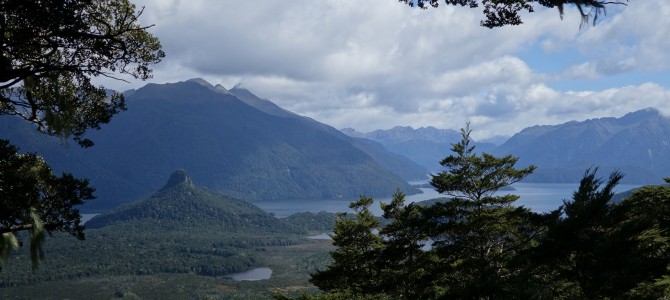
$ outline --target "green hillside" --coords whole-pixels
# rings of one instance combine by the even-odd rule
[[[264,247],[293,245],[301,243],[307,232],[274,217],[249,203],[217,194],[194,185],[183,170],[174,173],[162,189],[145,200],[128,204],[109,213],[97,216],[87,223],[86,240],[80,242],[67,235],[56,234],[47,240],[45,247],[46,257],[37,272],[32,273],[26,247],[21,248],[20,253],[14,254],[0,273],[0,285],[5,287],[46,281],[128,275],[143,275],[163,273],[182,273],[211,276],[219,276],[252,268],[261,265]]]

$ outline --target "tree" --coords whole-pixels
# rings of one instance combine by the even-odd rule
[[[310,282],[323,290],[344,295],[359,295],[374,294],[378,289],[378,277],[377,258],[382,241],[377,232],[380,226],[380,222],[369,209],[373,202],[372,198],[361,196],[359,200],[352,203],[348,206],[355,211],[355,219],[350,218],[344,213],[339,214],[336,222],[332,236],[334,246],[339,247],[331,255],[334,261],[326,270],[318,271],[311,275]]]
[[[321,295],[317,299],[422,299],[430,295],[432,282],[425,270],[428,253],[422,249],[428,238],[423,227],[419,206],[412,204],[404,205],[405,194],[397,190],[389,204],[381,203],[386,225],[382,226],[379,219],[369,211],[369,206],[373,204],[373,199],[362,196],[358,201],[350,203],[355,212],[353,219],[345,214],[339,215],[334,227],[333,244],[339,248],[331,253],[334,262],[324,270],[318,271],[311,275],[310,281],[321,289],[331,294]]]
[[[625,292],[626,297],[642,299],[654,299],[667,298],[670,293],[670,185],[670,178],[664,178],[666,184],[654,186],[644,186],[634,191],[630,197],[614,205],[613,214],[620,221],[616,233],[617,240],[625,240],[630,247],[629,252],[625,253],[625,259],[618,260],[616,276],[620,280],[616,283],[619,287],[628,288]]]
[[[441,162],[447,170],[434,176],[431,182],[436,189],[453,197],[445,202],[427,206],[404,202],[404,194],[397,192],[390,204],[381,204],[386,224],[380,226],[367,209],[360,209],[361,205],[371,205],[372,199],[352,203],[352,207],[359,207],[355,220],[341,218],[337,220],[333,244],[339,248],[332,254],[333,262],[326,270],[312,274],[312,281],[317,287],[330,292],[356,296],[399,299],[450,298],[460,299],[467,298],[498,297],[509,298],[517,292],[519,276],[524,266],[516,263],[514,259],[531,246],[541,235],[540,218],[525,208],[511,205],[519,197],[512,195],[498,196],[494,195],[499,189],[522,179],[534,170],[534,165],[520,170],[514,168],[517,158],[510,156],[498,158],[488,154],[476,155],[471,143],[469,126],[461,130],[462,140],[453,146],[454,155],[449,156]],[[374,266],[372,270],[360,273],[361,266]],[[429,241],[433,241],[432,247],[423,248]]]
[[[379,256],[378,268],[380,272],[380,290],[394,299],[424,299],[433,294],[432,279],[427,271],[429,263],[430,256],[425,247],[429,240],[422,213],[422,207],[415,203],[405,204],[405,194],[398,190],[393,196],[390,204],[380,203],[383,213],[382,217],[389,223],[379,229],[379,234],[382,238],[382,245]]]
[[[574,5],[580,13],[582,20],[582,26],[588,23],[592,19],[594,26],[599,16],[605,14],[607,6],[615,4],[622,5],[627,5],[622,1],[584,0],[507,0],[503,1],[497,0],[444,0],[445,5],[455,5],[466,6],[472,8],[477,8],[481,4],[483,7],[483,12],[485,19],[481,21],[481,25],[488,28],[501,27],[508,25],[518,25],[523,23],[519,14],[523,11],[530,13],[535,11],[535,3],[542,7],[553,8],[557,8],[562,19],[566,5]],[[417,6],[423,9],[430,7],[439,7],[440,0],[398,0],[412,7]]]
[[[317,295],[316,299],[628,299],[661,299],[670,296],[670,185],[648,186],[635,190],[630,198],[613,204],[614,189],[623,176],[620,172],[613,172],[606,182],[596,176],[597,169],[587,170],[571,200],[564,200],[563,205],[550,213],[538,214],[514,205],[517,195],[497,195],[499,189],[522,179],[534,170],[534,166],[516,170],[517,158],[511,156],[495,157],[486,153],[476,154],[470,140],[470,128],[461,129],[462,140],[452,146],[453,153],[440,162],[447,169],[433,176],[431,183],[438,191],[452,197],[429,204],[404,204],[404,194],[397,192],[390,204],[381,204],[384,220],[380,225],[367,209],[373,200],[364,197],[350,206],[356,209],[356,219],[338,218],[334,237],[333,263],[325,270],[312,274],[312,283],[330,294]],[[433,246],[425,247],[431,241]]]
[[[453,145],[454,154],[447,157],[440,162],[447,169],[433,176],[431,183],[437,191],[454,197],[444,202],[437,203],[424,211],[430,238],[434,240],[433,249],[439,259],[431,265],[435,268],[435,273],[443,272],[438,285],[445,287],[443,295],[449,298],[510,298],[513,292],[513,283],[520,270],[513,265],[514,257],[532,245],[532,241],[539,237],[541,230],[535,223],[536,217],[527,208],[514,206],[513,202],[519,199],[517,195],[494,195],[499,189],[519,181],[534,171],[535,165],[520,169],[515,169],[517,158],[510,155],[499,158],[486,153],[478,155],[474,152],[475,147],[470,145],[470,129],[467,125],[461,132],[462,138],[460,142]]]
[[[16,116],[35,125],[38,131],[64,140],[71,137],[82,147],[91,147],[93,142],[83,137],[87,129],[99,129],[101,124],[108,123],[112,116],[125,108],[123,94],[107,92],[103,86],[95,86],[90,82],[93,77],[102,76],[122,80],[122,75],[144,80],[151,77],[150,65],[159,62],[164,56],[158,39],[147,32],[148,26],[139,25],[138,18],[143,13],[127,0],[46,0],[40,1],[0,0],[0,115]],[[65,231],[82,240],[84,236],[79,214],[75,206],[94,198],[86,180],[75,179],[69,173],[57,178],[43,159],[33,154],[21,154],[6,141],[0,141],[0,189],[2,208],[0,215],[0,251],[5,258],[10,249],[18,247],[21,243],[14,234],[19,231],[29,231],[33,264],[39,260],[44,231]]]

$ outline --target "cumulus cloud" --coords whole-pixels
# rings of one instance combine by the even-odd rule
[[[568,9],[563,21],[555,9],[542,9],[524,16],[525,25],[491,30],[479,26],[481,10],[447,6],[423,11],[410,8],[393,0],[304,0],[230,1],[208,0],[137,0],[138,6],[146,6],[141,22],[157,25],[150,30],[160,38],[168,57],[155,68],[154,82],[174,82],[200,76],[214,84],[220,83],[229,88],[239,84],[287,109],[339,128],[350,127],[365,131],[402,125],[459,128],[469,120],[480,136],[508,135],[534,124],[553,124],[596,117],[616,116],[651,105],[668,111],[668,88],[657,83],[630,85],[618,83],[601,90],[581,90],[556,87],[571,80],[607,80],[611,76],[633,72],[666,72],[670,66],[670,18],[670,3],[663,0],[632,1],[627,7],[617,7],[595,27],[579,29],[580,18],[575,8]],[[139,87],[141,83],[124,84],[102,81],[113,88],[122,89]],[[555,71],[538,70],[538,64],[549,66]]]

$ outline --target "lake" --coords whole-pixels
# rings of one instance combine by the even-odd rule
[[[501,191],[497,195],[512,194],[520,195],[520,197],[515,204],[525,206],[537,212],[548,212],[557,208],[562,204],[564,199],[571,199],[573,192],[579,187],[578,183],[563,184],[559,183],[516,183],[511,186],[516,190],[508,191]],[[321,211],[332,212],[353,212],[348,207],[350,202],[358,199],[322,199],[320,200],[295,200],[273,201],[255,201],[253,204],[270,213],[274,213],[276,217],[283,218],[295,213],[302,212],[310,212],[317,213]],[[418,202],[446,196],[438,193],[433,189],[429,188],[419,188],[424,193],[406,196],[406,203],[414,202]],[[616,193],[624,192],[642,186],[640,185],[620,184],[615,189]],[[375,215],[380,216],[382,212],[378,204],[375,204],[370,208]],[[82,214],[82,223],[84,223],[97,214]],[[391,196],[374,200],[388,203],[391,201]],[[412,182],[412,184],[418,184],[422,182]]]
[[[565,184],[553,183],[516,183],[511,186],[516,190],[510,191],[500,191],[497,195],[512,194],[520,195],[520,197],[515,204],[525,206],[537,212],[548,212],[557,208],[562,204],[564,199],[571,199],[573,192],[579,187],[578,183]],[[353,212],[348,207],[350,202],[358,199],[324,199],[320,200],[287,200],[279,202],[271,201],[259,201],[253,202],[253,204],[268,212],[273,213],[279,218],[283,218],[298,212],[311,212],[316,213],[321,211],[332,212]],[[419,188],[424,193],[406,196],[406,203],[423,201],[446,196],[438,193],[434,190],[430,188]],[[640,185],[618,185],[615,189],[616,193],[627,191],[642,186]],[[370,209],[374,214],[380,216],[382,212],[378,204],[374,204]],[[391,201],[391,196],[374,200],[388,203]]]

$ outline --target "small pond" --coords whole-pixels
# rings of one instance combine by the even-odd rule
[[[272,272],[271,268],[264,267],[256,268],[241,272],[229,274],[224,277],[237,281],[254,281],[270,279]]]

